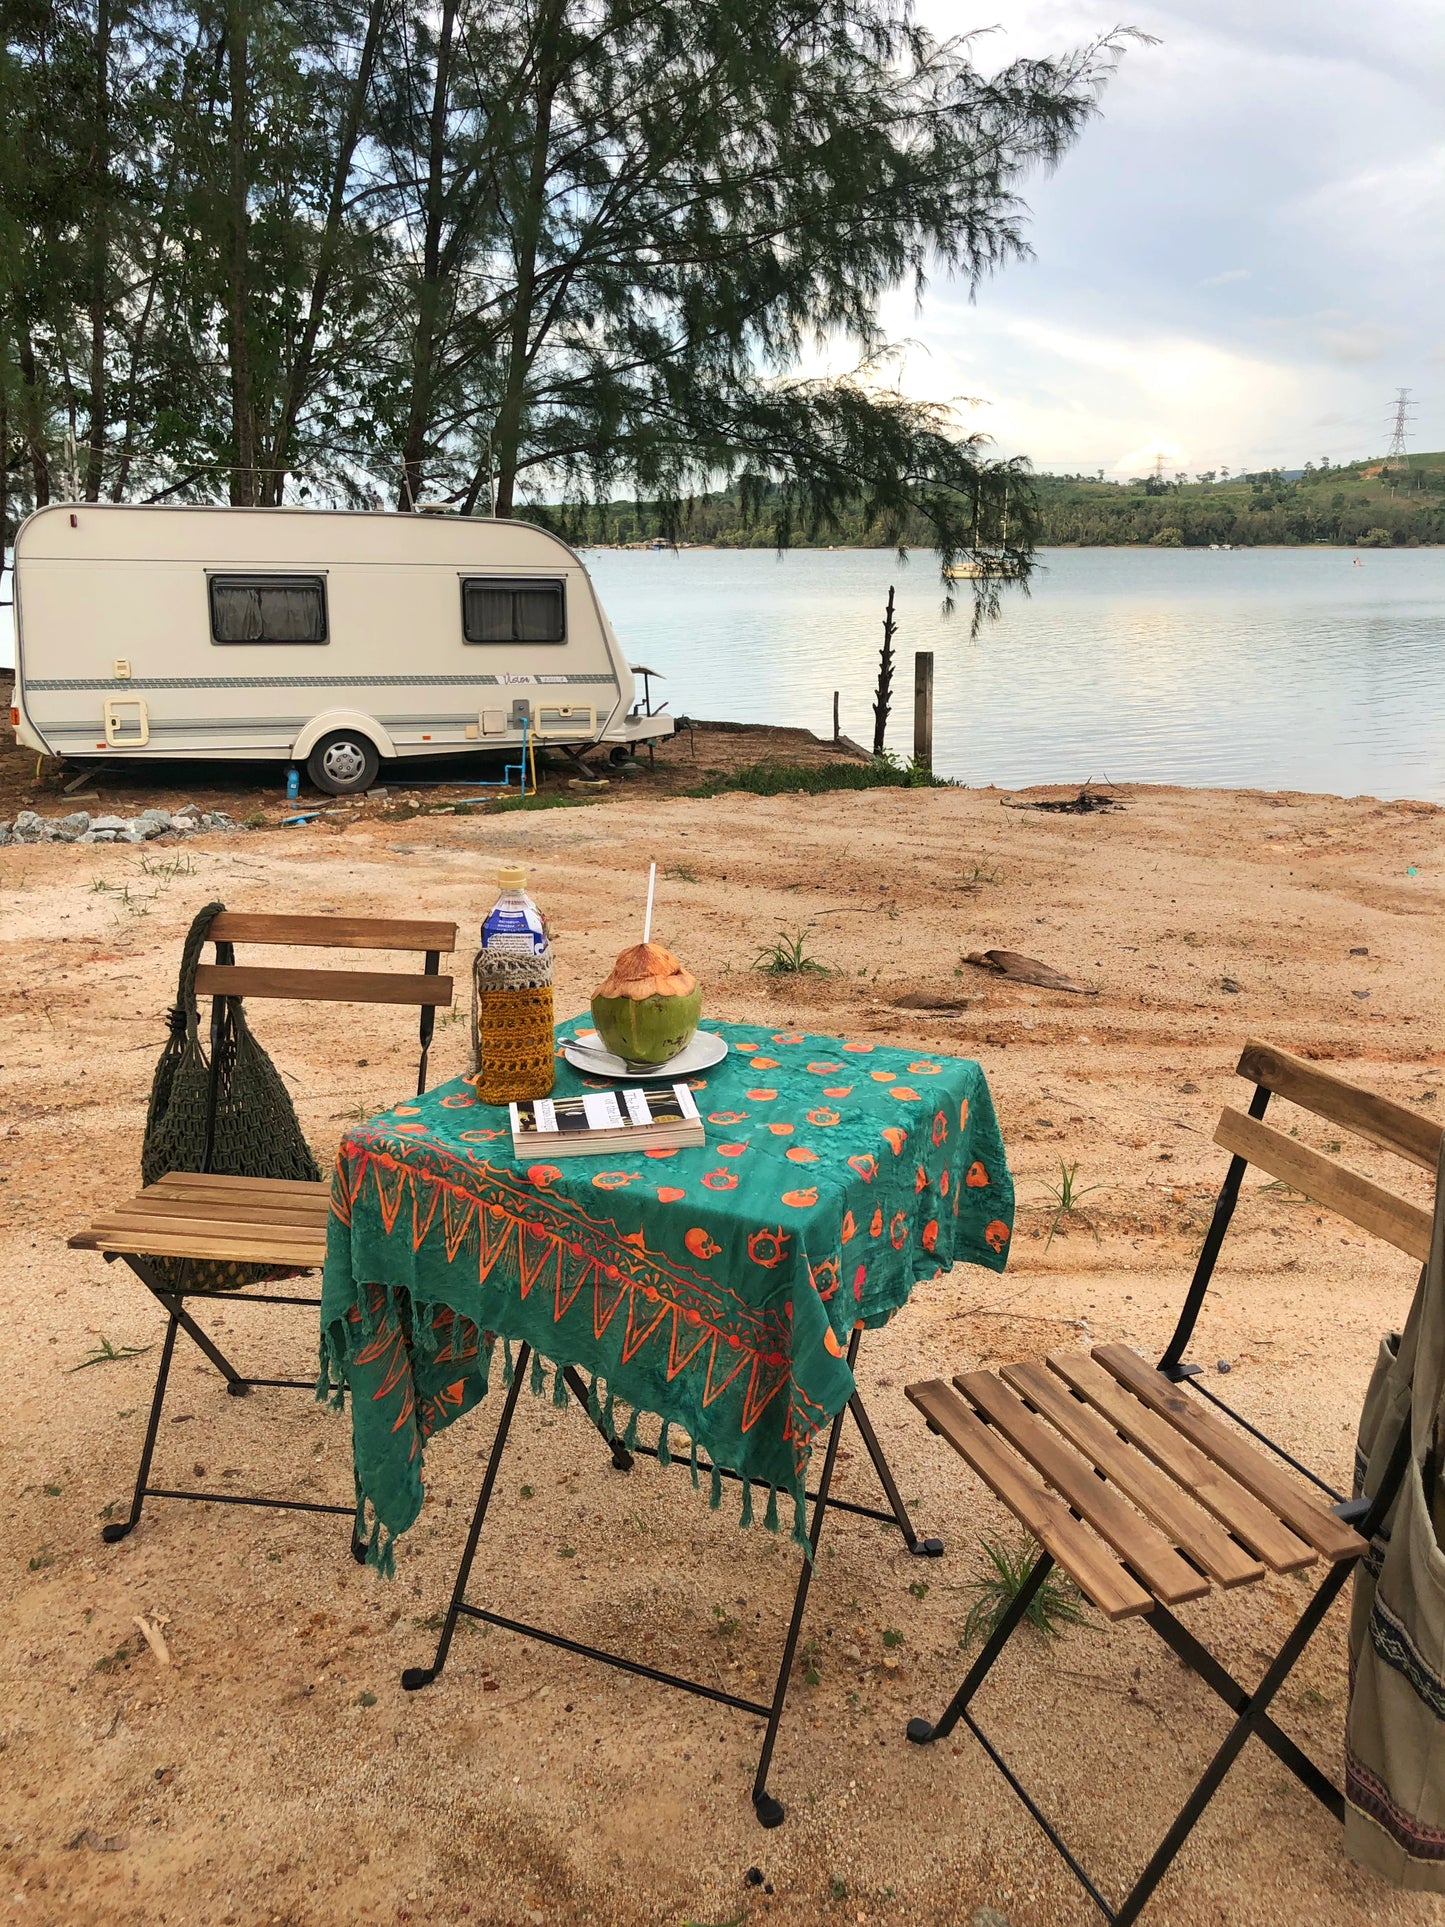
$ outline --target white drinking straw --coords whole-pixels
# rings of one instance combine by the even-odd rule
[[[656,871],[655,861],[650,864],[649,879],[643,937],[644,946],[650,941],[650,935],[653,907]]]

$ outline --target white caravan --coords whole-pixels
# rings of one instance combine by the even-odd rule
[[[615,754],[672,732],[670,717],[635,713],[633,677],[580,557],[557,537],[529,523],[441,515],[70,503],[39,510],[20,525],[15,544],[16,668],[12,718],[21,744],[71,762],[146,759],[303,760],[315,785],[333,794],[359,793],[375,781],[382,759],[455,753],[477,746],[612,744]]]

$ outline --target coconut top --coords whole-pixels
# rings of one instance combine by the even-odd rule
[[[671,997],[689,995],[696,987],[696,980],[670,951],[658,944],[643,943],[625,949],[617,958],[609,975],[595,994],[600,997],[626,997],[639,1001],[655,996]]]

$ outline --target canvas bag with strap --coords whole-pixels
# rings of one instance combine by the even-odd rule
[[[249,1031],[240,997],[221,998],[213,1067],[201,1040],[195,983],[198,961],[212,921],[226,906],[215,901],[205,906],[192,922],[183,947],[175,1006],[169,1014],[170,1034],[155,1070],[142,1149],[142,1181],[148,1186],[172,1171],[318,1181],[320,1170],[302,1134],[291,1100],[273,1063]],[[187,1289],[236,1289],[247,1284],[294,1275],[291,1268],[208,1260],[191,1262],[186,1277]],[[178,1284],[183,1261],[155,1259],[154,1270],[168,1285]],[[214,1127],[208,1124],[212,1073],[215,1077]]]
[[[1445,1893],[1445,1492],[1441,1460],[1445,1432],[1445,1148],[1442,1142],[1431,1249],[1403,1332],[1384,1339],[1362,1412],[1357,1453],[1356,1491],[1373,1496],[1385,1478],[1403,1429],[1409,1428],[1410,1448],[1398,1492],[1355,1575],[1350,1634],[1351,1689],[1346,1731],[1346,1849],[1357,1862],[1401,1888]]]

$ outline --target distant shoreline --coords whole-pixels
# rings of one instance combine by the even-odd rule
[[[1415,540],[1386,547],[1357,543],[1329,542],[1237,543],[1214,545],[1207,543],[1156,544],[1151,542],[1123,543],[1048,542],[1037,545],[1035,554],[1059,551],[1144,552],[1154,554],[1232,554],[1263,551],[1330,551],[1342,554],[1386,555],[1415,550],[1445,548],[1445,541]],[[684,541],[673,544],[658,540],[626,543],[576,542],[578,552],[637,553],[671,553],[694,552],[724,553],[795,552],[822,553],[894,553],[895,544],[790,542],[781,552],[773,541],[737,542]],[[908,553],[932,553],[924,544],[908,544]]]

